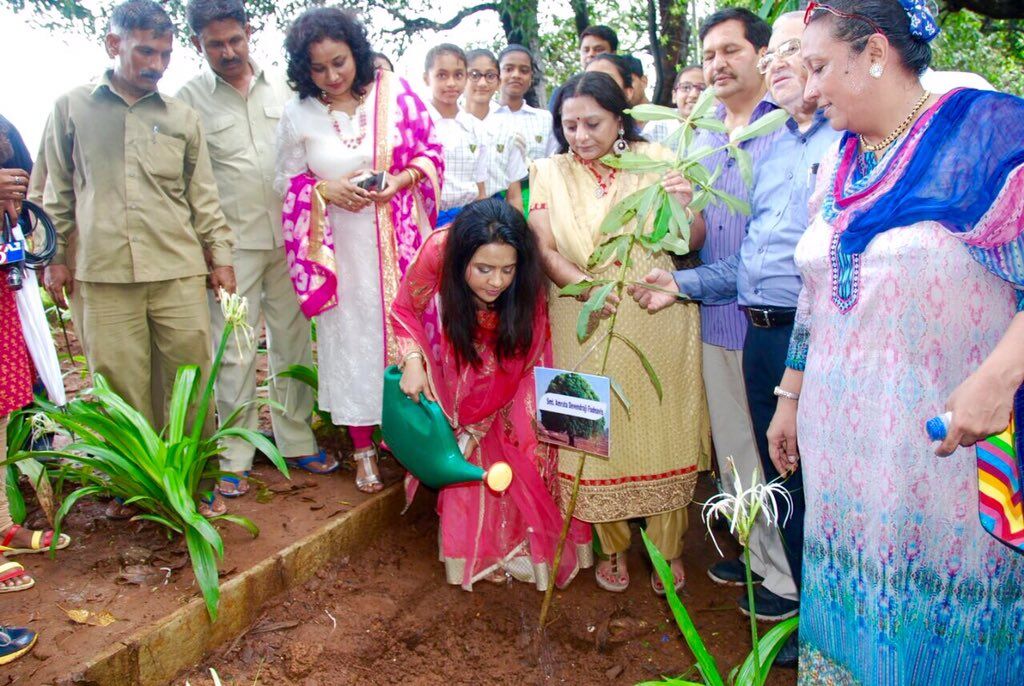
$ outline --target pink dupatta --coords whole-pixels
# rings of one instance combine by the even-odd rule
[[[510,464],[514,478],[507,492],[497,495],[481,483],[458,484],[440,489],[438,508],[441,519],[441,547],[451,583],[458,583],[468,590],[475,581],[497,569],[522,570],[531,566],[534,580],[541,589],[546,588],[563,519],[555,500],[557,473],[557,451],[537,440],[535,391],[532,370],[537,364],[551,364],[550,328],[543,294],[538,298],[531,349],[519,358],[498,360],[494,348],[494,328],[498,323],[493,313],[481,313],[476,346],[482,360],[479,368],[458,365],[452,348],[444,337],[436,347],[429,332],[432,320],[425,316],[439,288],[447,230],[431,234],[402,282],[390,317],[403,350],[421,349],[426,357],[431,385],[455,432],[476,435],[480,445],[468,459],[486,469],[499,460]],[[569,583],[579,568],[578,547],[590,549],[590,528],[575,519],[554,582],[560,587]]]
[[[396,191],[390,202],[376,207],[385,353],[389,359],[397,360],[397,347],[388,315],[402,277],[435,224],[444,168],[443,151],[436,138],[428,110],[406,81],[389,72],[380,71],[376,76],[373,125],[374,169],[397,175],[407,168],[415,168],[423,174],[419,184]],[[282,221],[286,252],[292,281],[303,312],[309,318],[337,305],[337,280],[345,275],[338,275],[334,254],[333,230],[326,216],[326,205],[315,187],[318,180],[307,172],[293,178],[285,198]],[[436,313],[434,313],[433,341],[437,340]]]

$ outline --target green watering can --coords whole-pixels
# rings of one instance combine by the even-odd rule
[[[455,484],[483,480],[492,491],[501,492],[507,489],[512,480],[512,470],[506,462],[496,462],[488,471],[466,461],[441,407],[435,402],[427,400],[422,393],[418,403],[407,397],[399,387],[402,372],[394,364],[385,370],[384,377],[381,430],[386,446],[410,473],[426,485],[435,489]]]

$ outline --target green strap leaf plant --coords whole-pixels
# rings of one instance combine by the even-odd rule
[[[184,366],[178,369],[170,398],[168,423],[163,432],[157,432],[144,416],[113,391],[101,374],[94,374],[94,385],[62,409],[42,400],[36,401],[46,419],[77,438],[63,450],[22,451],[9,457],[8,463],[23,461],[35,455],[59,458],[57,490],[67,479],[80,485],[66,496],[54,516],[54,528],[57,533],[69,511],[83,497],[101,495],[116,496],[140,511],[133,519],[151,521],[166,529],[168,535],[184,535],[194,572],[211,620],[216,622],[219,597],[217,562],[224,554],[223,540],[213,522],[224,521],[239,525],[256,537],[260,529],[244,516],[228,514],[206,518],[199,514],[196,502],[203,481],[223,475],[216,461],[228,438],[246,441],[262,452],[282,474],[289,478],[287,463],[275,446],[258,432],[234,425],[242,414],[239,410],[222,420],[219,430],[207,430],[207,420],[214,393],[214,382],[220,370],[225,351],[233,335],[238,346],[253,344],[247,321],[245,299],[221,292],[221,305],[225,315],[225,325],[209,375],[200,395],[201,374],[197,366]],[[269,404],[264,400],[256,399],[253,404]]]
[[[751,530],[760,517],[771,527],[779,526],[792,510],[792,502],[788,492],[779,483],[759,484],[755,473],[746,489],[742,483],[730,458],[726,460],[732,472],[735,492],[716,495],[703,506],[702,517],[710,533],[712,520],[717,516],[724,516],[743,547],[746,572],[746,587],[749,606],[752,648],[744,661],[729,672],[727,681],[723,679],[712,656],[707,649],[696,627],[674,588],[674,576],[668,563],[643,530],[642,537],[649,556],[666,592],[666,600],[689,648],[697,661],[697,665],[706,686],[763,686],[771,670],[775,657],[798,626],[799,617],[792,617],[776,625],[762,636],[758,635],[748,543]],[[665,679],[661,684],[695,684],[675,679]],[[781,515],[779,501],[788,506],[786,517]]]

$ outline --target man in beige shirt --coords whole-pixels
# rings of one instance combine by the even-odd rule
[[[204,284],[208,274],[213,289],[235,290],[232,262],[233,236],[221,212],[207,147],[197,114],[185,104],[156,92],[157,83],[168,65],[173,44],[173,26],[165,12],[151,0],[132,0],[114,8],[105,45],[115,65],[94,84],[84,85],[58,98],[47,126],[47,137],[43,144],[46,173],[43,205],[54,221],[58,235],[56,257],[46,271],[45,284],[55,302],[66,308],[65,293],[80,298],[84,349],[91,370],[106,377],[115,391],[161,429],[167,401],[178,366],[192,364],[207,372],[211,362],[209,311]],[[165,404],[151,402],[151,381],[161,373]],[[74,245],[74,256],[68,254],[69,242]]]
[[[249,324],[259,328],[262,313],[267,329],[270,398],[283,408],[270,411],[276,445],[284,456],[313,471],[324,471],[332,466],[318,452],[315,438],[308,423],[313,407],[312,390],[302,382],[274,376],[293,364],[312,365],[310,325],[301,313],[289,274],[281,228],[281,198],[273,188],[276,154],[276,131],[285,101],[293,95],[282,78],[274,78],[249,59],[250,29],[242,0],[191,0],[186,8],[194,46],[206,59],[208,68],[188,82],[176,96],[196,109],[206,133],[222,208],[237,237],[233,260],[240,293],[249,300]],[[240,351],[233,346],[226,352],[216,386],[218,415],[222,420],[256,397],[256,350]],[[222,478],[217,489],[228,498],[248,492],[247,474],[253,463],[255,448],[242,440],[230,442],[221,459],[221,469],[234,475]],[[214,338],[218,339],[224,323],[218,305],[211,299],[210,307]],[[254,430],[258,425],[258,409],[251,403],[242,416],[241,425]]]

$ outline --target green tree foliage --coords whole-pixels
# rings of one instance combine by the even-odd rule
[[[603,418],[594,420],[562,414],[550,411],[541,411],[541,421],[544,427],[550,431],[560,433],[566,433],[570,445],[574,446],[576,439],[592,437],[604,431],[605,423]],[[570,372],[555,376],[548,386],[546,392],[582,399],[601,400],[582,375]]]
[[[369,5],[351,0],[332,3],[361,12],[377,45],[387,45],[389,54],[400,53],[420,32],[453,29],[472,16],[493,12],[502,26],[502,36],[484,37],[465,46],[501,48],[512,41],[529,46],[539,58],[545,82],[539,85],[538,94],[543,101],[552,86],[563,82],[579,69],[577,47],[579,31],[588,24],[604,23],[616,29],[620,37],[620,52],[649,53],[654,59],[654,71],[647,75],[653,87],[653,102],[670,105],[672,83],[680,66],[699,61],[700,50],[697,41],[696,3],[685,0],[647,0],[623,4],[612,0],[579,0],[542,4],[537,0],[463,0],[455,4],[441,0],[387,0]],[[978,72],[1001,90],[1024,95],[1024,2],[1013,0],[939,0],[944,34],[936,43],[936,68]],[[17,11],[28,10],[36,22],[55,31],[100,35],[105,28],[114,0],[87,2],[80,0],[0,0],[4,5]],[[270,25],[283,28],[304,8],[326,0],[245,0],[254,28]],[[713,6],[744,6],[771,21],[780,14],[806,5],[805,0],[718,0]],[[178,26],[185,28],[185,0],[161,0]],[[187,31],[182,31],[179,38],[186,41]]]
[[[1024,19],[1000,20],[985,18],[968,11],[960,11],[942,16],[942,31],[934,44],[934,54],[933,65],[936,69],[975,72],[986,78],[997,89],[1020,96],[1024,94]]]

